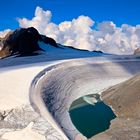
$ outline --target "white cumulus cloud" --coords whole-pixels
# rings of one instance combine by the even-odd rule
[[[82,15],[71,21],[66,21],[59,23],[61,24],[56,24],[51,21],[52,15],[51,11],[46,11],[41,8],[42,7],[37,7],[35,11],[35,16],[31,19],[24,18],[20,19],[20,17],[18,20],[20,27],[30,27],[32,26],[36,28],[40,33],[53,38],[59,43],[73,46],[77,48],[90,50],[91,51],[96,50],[100,50],[104,52],[118,54],[131,54],[133,53],[135,49],[140,47],[140,25],[132,26],[127,24],[123,24],[121,27],[117,27],[116,24],[111,21],[104,21],[100,23],[97,24],[96,28],[94,28],[95,21],[93,21],[90,17]]]

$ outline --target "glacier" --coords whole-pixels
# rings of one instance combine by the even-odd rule
[[[0,110],[7,110],[18,107],[28,104],[50,124],[57,132],[57,133],[61,135],[61,138],[56,138],[62,140],[86,140],[87,138],[80,133],[75,127],[72,123],[68,112],[71,105],[73,101],[85,95],[94,94],[100,94],[106,89],[110,87],[126,80],[130,78],[140,71],[140,58],[136,56],[126,56],[97,53],[82,51],[75,50],[70,48],[56,49],[51,46],[47,46],[47,47],[43,44],[39,43],[42,48],[46,48],[46,52],[36,56],[26,57],[17,57],[15,58],[11,57],[0,60]],[[5,133],[2,137],[10,140],[16,140],[16,138],[12,139],[13,131],[10,131]],[[51,134],[53,136],[47,139],[55,140],[56,135]],[[25,130],[27,131],[32,127],[31,123]],[[44,137],[38,136],[38,140],[44,140]],[[19,133],[23,134],[23,131],[19,131]],[[26,139],[30,138],[28,135]]]

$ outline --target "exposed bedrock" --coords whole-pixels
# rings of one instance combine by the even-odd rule
[[[135,60],[129,61],[125,60],[113,62],[93,62],[92,59],[87,59],[83,60],[77,60],[60,64],[47,68],[43,71],[38,74],[33,81],[30,90],[30,100],[33,108],[46,118],[58,132],[62,135],[64,139],[77,140],[83,140],[87,138],[82,135],[75,127],[72,122],[69,115],[69,109],[73,101],[84,95],[100,93],[109,87],[124,81],[128,79],[134,75],[138,72],[140,72],[140,60]]]
[[[140,73],[130,79],[124,82],[111,87],[102,93],[102,98],[106,104],[111,105],[114,110],[117,116],[117,118],[113,120],[109,129],[103,133],[101,133],[90,139],[93,140],[102,140],[100,139],[107,140],[139,140],[140,138]]]
[[[0,45],[2,49],[0,51],[0,57],[5,57],[10,56],[16,54],[23,56],[26,56],[31,55],[37,51],[42,50],[39,46],[38,43],[38,41],[41,41],[45,43],[45,44],[49,44],[55,47],[57,47],[57,44],[54,39],[48,37],[44,35],[39,34],[39,33],[34,27],[30,27],[28,28],[21,28],[14,30],[16,31],[11,31],[2,39],[0,39]]]

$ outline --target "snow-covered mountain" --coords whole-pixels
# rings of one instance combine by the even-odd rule
[[[84,50],[79,50],[71,47],[58,44],[52,39],[41,35],[32,28],[27,28],[29,29],[17,30],[6,36],[2,41],[2,47],[0,55],[4,58],[0,60],[0,120],[1,118],[0,127],[0,138],[10,140],[23,140],[27,139],[38,140],[80,140],[87,139],[75,127],[72,123],[69,116],[68,111],[71,104],[74,100],[84,95],[93,94],[102,94],[103,91],[111,86],[127,80],[140,71],[140,60],[139,56],[121,56],[101,53],[95,51],[91,52]]]
[[[81,54],[85,55],[88,53],[89,56],[89,51],[87,50],[80,50],[75,48],[71,46],[65,46],[58,44],[57,44],[55,40],[46,36],[39,34],[39,33],[34,27],[30,27],[28,28],[21,28],[17,29],[14,31],[10,31],[5,37],[0,39],[0,44],[1,48],[0,53],[0,57],[3,58],[15,55],[18,56],[26,56],[35,55],[39,54],[39,51],[45,51],[48,53],[53,52],[54,54],[65,53],[78,53],[85,52]],[[93,53],[95,52],[97,51],[93,51]],[[101,52],[99,51],[99,53],[103,53]]]

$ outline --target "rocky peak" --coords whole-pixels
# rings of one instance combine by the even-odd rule
[[[4,38],[0,40],[2,49],[0,51],[0,57],[5,57],[10,56],[16,54],[23,56],[33,55],[36,51],[43,50],[39,47],[38,42],[38,41],[42,41],[47,44],[49,44],[53,46],[57,47],[57,44],[54,39],[50,38],[40,34],[39,33],[34,27],[30,27],[28,28],[21,28],[17,29],[14,31],[9,32]]]

